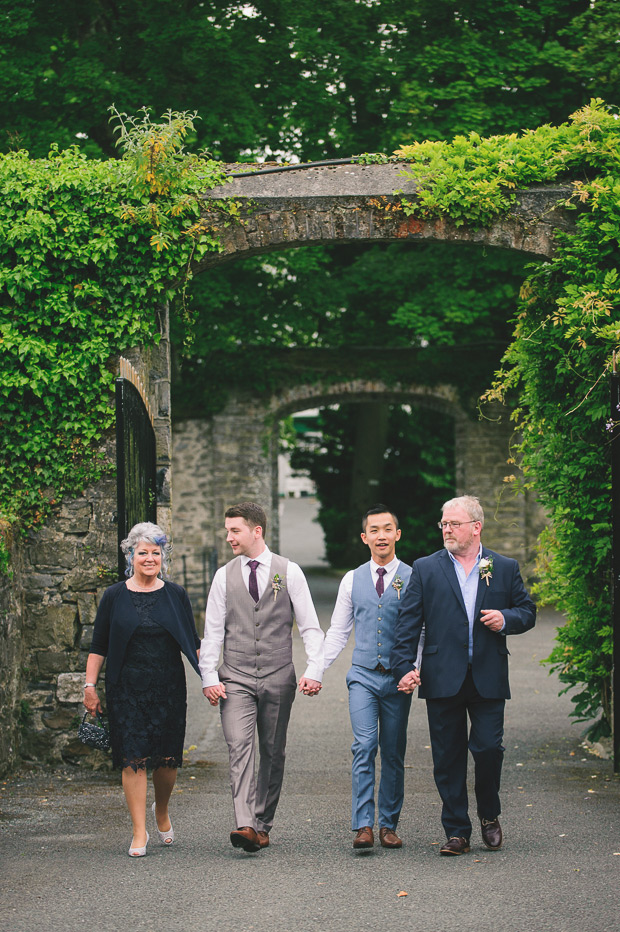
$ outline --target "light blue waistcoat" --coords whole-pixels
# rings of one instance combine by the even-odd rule
[[[400,603],[397,592],[391,582],[379,598],[374,586],[369,562],[359,567],[354,571],[351,597],[353,606],[355,630],[355,646],[352,659],[353,664],[374,670],[380,662],[387,669],[390,665],[390,655],[394,641],[394,631]],[[411,567],[399,561],[393,581],[398,577],[402,580],[403,584],[400,594],[402,598],[411,574]]]

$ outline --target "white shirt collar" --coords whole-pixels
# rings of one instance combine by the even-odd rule
[[[259,563],[269,565],[271,561],[271,553],[268,547],[265,547],[264,551],[261,552],[258,556],[254,557],[250,557],[246,555],[242,555],[242,563],[245,567],[251,560],[257,560]]]
[[[395,570],[399,562],[400,562],[396,556],[387,564],[379,565],[372,557],[370,562],[371,564],[371,569],[374,574],[376,574],[378,569],[382,567],[382,568],[386,570],[386,574],[388,574],[394,570]]]

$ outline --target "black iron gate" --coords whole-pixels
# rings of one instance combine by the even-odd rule
[[[138,388],[127,378],[121,377],[116,379],[116,411],[117,491],[119,578],[124,578],[125,559],[120,549],[120,543],[134,524],[144,521],[156,521],[156,454],[155,435],[150,415]]]

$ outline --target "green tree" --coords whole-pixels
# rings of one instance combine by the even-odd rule
[[[306,469],[317,485],[320,508],[319,519],[325,532],[326,554],[329,563],[339,568],[347,568],[368,559],[368,551],[359,538],[361,515],[376,502],[383,502],[397,514],[402,531],[402,539],[398,546],[399,559],[410,563],[415,559],[440,547],[442,541],[435,524],[443,502],[454,493],[454,460],[453,425],[449,419],[438,420],[436,413],[425,409],[393,404],[388,406],[386,446],[380,452],[384,467],[372,488],[367,490],[366,500],[353,511],[349,508],[351,479],[356,452],[349,425],[356,409],[365,407],[356,404],[323,409],[316,424],[320,435],[307,435],[294,449],[291,460],[294,469]]]
[[[398,144],[415,139],[444,139],[474,130],[484,134],[516,131],[548,122],[558,123],[591,96],[618,97],[618,67],[615,58],[618,15],[613,0],[592,4],[582,0],[324,0],[319,14],[312,0],[256,0],[251,4],[221,0],[93,0],[87,4],[77,0],[0,0],[0,86],[3,102],[3,149],[25,147],[34,156],[45,156],[52,142],[64,147],[77,142],[89,155],[115,156],[114,138],[107,120],[110,104],[133,114],[146,105],[158,114],[168,110],[197,110],[202,119],[195,132],[197,143],[225,161],[245,160],[254,153],[291,153],[305,160],[370,151],[390,151]]]

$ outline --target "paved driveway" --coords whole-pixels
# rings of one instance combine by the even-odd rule
[[[172,850],[150,843],[148,857],[135,861],[126,856],[131,833],[117,775],[68,771],[17,776],[2,786],[0,830],[0,932],[241,932],[375,932],[380,929],[432,932],[470,928],[478,932],[605,932],[618,928],[620,877],[620,782],[612,776],[611,764],[594,756],[581,745],[580,727],[569,723],[570,699],[557,696],[558,684],[538,662],[549,653],[558,616],[546,611],[533,632],[510,640],[513,699],[508,705],[502,817],[506,841],[501,852],[487,852],[475,833],[470,855],[450,859],[437,856],[442,837],[437,796],[433,781],[424,703],[414,698],[410,722],[405,804],[399,829],[406,843],[401,851],[352,852],[350,824],[350,730],[344,681],[351,654],[348,647],[327,675],[321,697],[296,699],[290,729],[286,779],[270,848],[250,856],[231,847],[227,836],[233,826],[225,747],[217,713],[203,701],[198,680],[192,674],[186,746],[195,745],[180,775],[171,810],[177,838]],[[328,624],[338,581],[322,574],[309,577],[324,625]],[[303,652],[298,638],[295,645],[298,673],[303,671]]]

